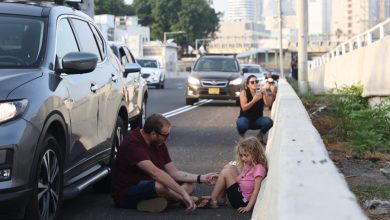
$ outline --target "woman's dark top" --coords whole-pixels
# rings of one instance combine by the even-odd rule
[[[261,99],[255,103],[250,109],[244,112],[240,105],[240,113],[239,117],[245,117],[249,119],[251,121],[256,121],[258,118],[263,116],[263,114],[264,104],[263,99]],[[253,98],[253,97],[249,89],[244,90],[246,91],[247,102],[249,103]]]

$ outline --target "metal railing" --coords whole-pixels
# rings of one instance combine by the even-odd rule
[[[350,52],[367,46],[378,40],[383,39],[385,36],[390,35],[390,17],[382,23],[380,23],[368,30],[355,36],[331,50],[327,53],[322,55],[323,56],[316,57],[312,60],[308,62],[308,69],[314,69],[323,65],[327,63],[331,60]]]

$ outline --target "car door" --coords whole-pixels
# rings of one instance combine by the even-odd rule
[[[84,52],[90,52],[96,54],[98,57],[98,63],[94,71],[90,72],[94,79],[91,83],[92,92],[98,103],[97,110],[97,114],[94,116],[97,118],[97,122],[94,126],[97,130],[97,140],[93,143],[96,144],[87,150],[87,157],[93,159],[92,156],[97,155],[102,151],[109,151],[111,137],[115,126],[118,108],[121,98],[119,90],[121,81],[120,81],[118,72],[105,54],[101,54],[105,51],[100,51],[99,45],[100,43],[100,47],[106,46],[104,40],[95,36],[93,27],[86,21],[74,18],[71,20],[80,46],[80,50]]]
[[[69,97],[64,101],[69,113],[70,119],[70,144],[69,155],[66,159],[65,164],[65,170],[68,164],[77,164],[76,161],[82,161],[86,156],[86,152],[87,152],[99,143],[97,135],[98,94],[93,89],[95,81],[95,75],[92,71],[91,73],[77,74],[61,74],[62,84],[66,86],[68,91]],[[60,62],[66,53],[79,51],[79,47],[68,19],[64,17],[58,21],[56,37],[56,56]]]

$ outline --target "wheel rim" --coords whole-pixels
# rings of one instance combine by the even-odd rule
[[[123,130],[121,126],[117,126],[116,131],[115,142],[114,151],[114,155],[113,156],[115,160],[117,153],[119,146],[122,142],[124,137],[123,132]]]
[[[142,119],[142,122],[141,120],[142,126],[141,124],[142,128],[146,120],[146,104],[147,103],[143,102],[142,109],[142,117],[141,115]]]
[[[40,166],[40,170],[38,184],[38,195],[37,193],[40,215],[41,219],[44,220],[54,219],[58,206],[59,201],[60,187],[60,169],[56,153],[52,150],[48,149],[44,154]]]

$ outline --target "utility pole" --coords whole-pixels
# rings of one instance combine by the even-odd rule
[[[280,74],[281,78],[284,78],[284,74],[283,55],[283,39],[282,30],[283,26],[282,19],[282,0],[279,0],[279,56]]]
[[[305,93],[308,91],[307,68],[307,46],[308,24],[308,4],[307,0],[297,0],[297,6],[298,34],[298,84],[300,94]]]

